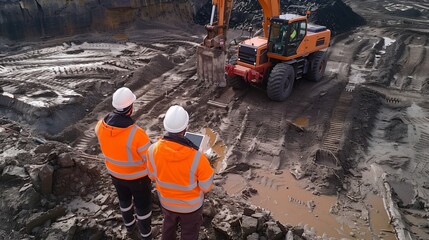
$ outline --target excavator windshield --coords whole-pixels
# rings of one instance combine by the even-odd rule
[[[301,19],[291,22],[287,20],[279,19],[272,19],[270,27],[270,32],[268,40],[268,50],[269,52],[284,56],[291,56],[295,54],[298,47],[301,41],[302,41],[306,34],[307,23],[306,23],[305,19]]]
[[[268,48],[269,52],[275,53],[281,55],[283,55],[287,43],[288,27],[287,22],[272,22],[270,26],[270,32],[268,40]]]

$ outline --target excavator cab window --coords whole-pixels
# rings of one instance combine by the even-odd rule
[[[268,48],[270,52],[284,56],[291,56],[296,54],[297,49],[304,38],[306,33],[307,26],[306,21],[296,21],[288,24],[288,21],[273,21],[270,26],[270,33],[268,43]]]
[[[269,52],[275,53],[281,55],[283,55],[284,50],[285,51],[287,39],[287,32],[288,27],[287,25],[287,21],[283,22],[278,22],[276,21],[271,23],[270,28],[270,33],[268,42],[268,46]]]
[[[296,21],[289,24],[290,30],[290,36],[289,41],[287,47],[286,56],[290,56],[295,55],[300,44],[304,38],[306,34],[306,32],[307,24],[305,20],[301,21]]]

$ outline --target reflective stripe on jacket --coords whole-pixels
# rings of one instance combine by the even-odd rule
[[[95,127],[95,131],[98,137],[101,150],[105,157],[105,164],[109,173],[116,178],[127,180],[131,180],[141,178],[148,175],[146,157],[146,153],[151,144],[150,140],[144,130],[139,127],[135,124],[133,124],[126,128],[122,128],[111,126],[105,123],[104,120],[100,120]]]
[[[166,209],[174,212],[185,213],[189,213],[199,209],[202,205],[204,200],[204,192],[209,192],[213,185],[213,181],[214,171],[205,155],[198,151],[190,147],[178,143],[162,139],[150,147],[148,153],[148,163],[149,177],[155,181],[161,204]]]

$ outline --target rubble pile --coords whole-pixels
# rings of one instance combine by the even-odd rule
[[[1,179],[0,184],[3,190],[0,199],[1,208],[0,219],[3,223],[0,229],[0,236],[11,239],[35,238],[40,239],[108,239],[125,238],[126,233],[118,207],[118,200],[113,186],[105,169],[104,164],[99,156],[78,152],[65,144],[54,141],[48,141],[32,135],[29,131],[13,121],[4,118],[0,120],[0,165]],[[250,205],[241,197],[230,198],[221,186],[222,175],[215,178],[215,187],[207,196],[203,211],[204,221],[201,231],[201,239],[303,239],[312,234],[311,230],[282,224],[272,218],[270,212]],[[159,202],[155,190],[153,190],[153,227],[159,230],[162,223],[162,218]],[[159,233],[156,238],[161,238]]]

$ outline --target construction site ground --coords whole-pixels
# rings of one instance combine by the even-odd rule
[[[216,184],[224,189],[229,196],[270,211],[273,218],[286,225],[301,226],[306,231],[325,238],[348,239],[429,239],[429,43],[429,1],[389,2],[388,1],[345,1],[367,21],[366,25],[335,36],[328,51],[328,63],[323,81],[317,83],[304,80],[296,83],[292,95],[284,102],[270,101],[263,90],[255,88],[236,90],[228,87],[219,88],[216,83],[197,79],[196,68],[196,49],[205,33],[202,26],[178,23],[170,24],[174,19],[152,23],[114,33],[83,34],[70,37],[46,39],[42,42],[13,42],[2,40],[0,56],[0,137],[0,164],[2,171],[1,216],[3,236],[13,237],[43,232],[43,228],[55,224],[69,224],[66,220],[80,216],[97,219],[93,224],[104,225],[108,219],[121,233],[111,233],[111,238],[119,238],[124,234],[115,200],[103,200],[104,195],[115,194],[104,167],[96,136],[93,130],[96,122],[111,110],[111,95],[118,87],[127,86],[137,95],[133,117],[154,142],[163,134],[162,120],[167,109],[174,104],[182,105],[190,114],[189,132],[206,133],[208,153],[218,174]],[[70,169],[54,176],[53,192],[42,205],[60,217],[35,229],[15,229],[26,225],[18,221],[23,218],[22,207],[14,194],[26,193],[26,188],[9,172],[13,166],[29,167],[57,159],[64,159],[63,152],[69,153],[74,162]],[[409,8],[424,9],[421,16],[407,15],[404,10]],[[230,40],[242,32],[231,30]],[[155,226],[162,220],[158,213]],[[61,203],[65,209],[55,207]],[[77,159],[82,159],[77,169]],[[31,205],[26,211],[31,213]]]

